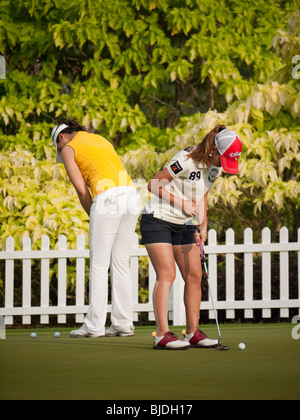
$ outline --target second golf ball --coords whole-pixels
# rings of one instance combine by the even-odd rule
[[[240,350],[244,350],[246,346],[245,345],[244,343],[240,343],[238,346]]]

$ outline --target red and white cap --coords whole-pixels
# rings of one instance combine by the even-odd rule
[[[221,161],[223,169],[228,173],[235,174],[239,173],[238,160],[241,154],[242,150],[242,142],[238,134],[233,131],[228,129],[224,129],[216,135],[215,140],[215,144],[221,156]]]

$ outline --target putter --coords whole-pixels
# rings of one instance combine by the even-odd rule
[[[217,314],[214,303],[214,299],[212,293],[209,276],[208,272],[206,254],[205,256],[204,248],[200,235],[200,230],[198,225],[196,226],[195,227],[195,232],[199,233],[199,238],[198,243],[200,254],[201,260],[203,264],[207,280],[210,296],[212,303],[215,318],[218,331],[219,338],[218,339],[218,345],[214,348],[218,350],[229,350],[229,346],[222,346],[221,343],[221,333],[218,320]]]

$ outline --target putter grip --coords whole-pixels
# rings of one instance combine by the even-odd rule
[[[199,237],[199,250],[200,248],[201,259],[205,260],[206,259],[204,251],[204,248],[202,242],[201,237]]]
[[[200,230],[199,225],[196,225],[195,228],[195,236],[196,242],[199,247],[201,258],[201,259],[205,260],[205,256],[204,249],[200,234]],[[196,233],[197,234],[198,232],[198,237],[197,237]]]

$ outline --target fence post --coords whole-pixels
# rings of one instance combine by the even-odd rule
[[[67,278],[66,274],[67,266],[67,259],[65,258],[59,258],[58,265],[58,307],[65,307],[66,305],[66,282]],[[67,241],[65,236],[63,235],[62,234],[59,238],[59,250],[66,250],[67,248]],[[63,313],[58,315],[58,323],[66,324],[66,317]]]
[[[271,252],[263,252],[262,255],[262,300],[269,302],[271,299]],[[262,232],[262,244],[271,244],[271,233],[269,228],[264,228]],[[262,318],[271,318],[271,309],[264,308],[262,312]]]
[[[50,282],[50,259],[46,258],[41,260],[41,308],[49,308],[49,300],[50,292],[49,294]],[[48,236],[44,235],[41,239],[41,250],[45,253],[49,251],[50,247],[50,241]],[[41,324],[49,324],[49,315],[41,315],[40,320]]]
[[[289,300],[289,253],[281,250],[280,255],[280,300]],[[289,233],[287,227],[282,227],[280,231],[280,243],[289,243]],[[285,308],[280,308],[280,318],[289,318],[289,309]]]
[[[253,301],[253,253],[249,253],[245,252],[244,257],[244,290],[245,290],[244,294],[245,302],[249,302]],[[249,227],[244,232],[244,245],[253,245],[253,232]],[[253,318],[253,309],[245,309],[244,316],[245,314],[245,318]]]
[[[226,255],[226,302],[233,302],[235,299],[235,255],[232,253]],[[226,245],[234,245],[235,240],[234,236],[236,235],[232,229],[228,229],[226,233]],[[226,318],[234,319],[235,315],[235,310],[230,309],[226,311]]]
[[[31,306],[31,260],[29,259],[23,259],[23,274],[22,285],[23,283],[22,304],[23,308],[30,308]],[[23,239],[23,251],[31,251],[31,241],[30,237],[26,236]],[[22,318],[22,322],[24,325],[27,324],[31,324],[31,316],[29,315],[24,315]]]
[[[8,258],[5,262],[5,308],[13,308],[14,304],[14,260],[10,260]],[[11,236],[6,239],[6,251],[14,251],[14,240]],[[6,325],[12,325],[13,323],[13,316],[7,316],[6,315],[5,320]]]

